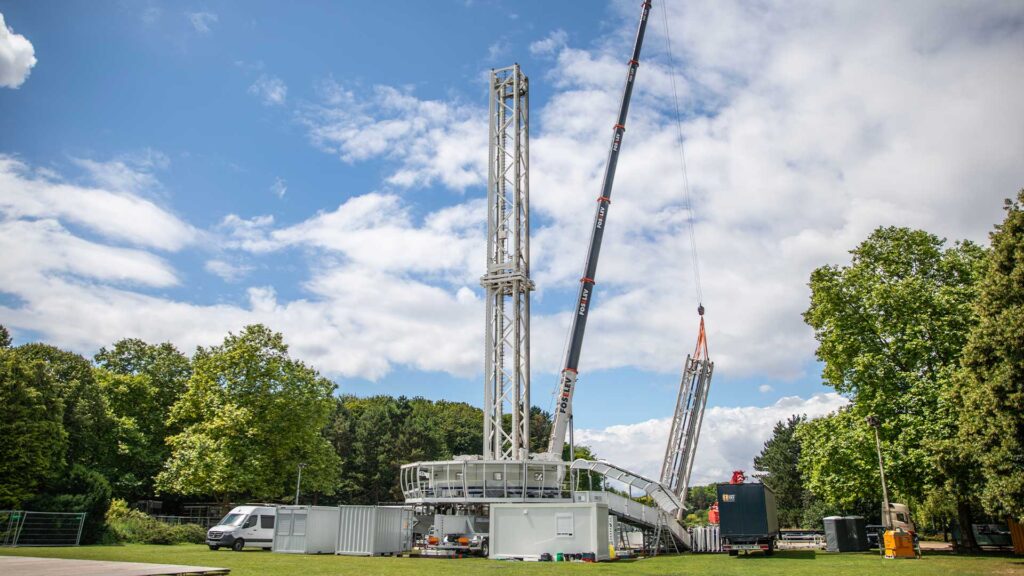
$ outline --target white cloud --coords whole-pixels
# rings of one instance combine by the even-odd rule
[[[176,273],[168,264],[158,257],[143,251],[108,246],[81,239],[72,234],[53,219],[15,220],[0,220],[0,252],[4,255],[0,262],[0,274],[4,279],[4,291],[9,293],[30,292],[46,282],[47,277],[55,275],[69,275],[108,282],[155,287],[165,287],[178,284]]]
[[[753,459],[771,436],[775,423],[794,415],[804,414],[811,418],[828,414],[847,404],[848,400],[834,393],[824,393],[805,399],[798,397],[786,397],[769,406],[725,407],[708,407],[704,417],[691,477],[691,486],[726,481],[733,470],[741,469],[751,473],[753,469]],[[652,478],[659,477],[672,418],[660,418],[632,424],[616,425],[597,430],[585,429],[576,431],[577,443],[591,447],[600,458]]]
[[[149,181],[147,176],[134,173],[118,160],[109,166],[87,160],[85,166],[95,175],[99,174],[99,187],[78,186],[40,174],[32,174],[25,164],[9,156],[0,155],[0,210],[7,219],[33,219],[56,218],[62,221],[82,226],[109,239],[124,241],[140,246],[176,251],[196,240],[199,234],[195,229],[170,212],[131,192],[133,186]],[[116,185],[103,188],[103,183]]]
[[[22,85],[29,75],[31,70],[37,62],[34,53],[34,48],[32,44],[25,36],[15,33],[13,29],[6,24],[3,14],[0,12],[0,87],[5,87],[15,89]]]
[[[770,385],[766,384],[763,384],[758,387],[759,392],[766,394],[771,392],[775,389]]]
[[[530,52],[535,56],[549,55],[554,54],[564,48],[568,39],[568,35],[563,29],[558,29],[553,31],[544,39],[533,42],[529,45]]]
[[[482,109],[448,102],[417,99],[408,92],[387,86],[374,86],[372,96],[362,97],[331,80],[322,85],[323,104],[306,108],[301,117],[313,143],[324,151],[338,155],[344,162],[354,162],[381,157],[396,161],[400,166],[386,179],[389,184],[404,187],[429,185],[435,181],[458,191],[485,183],[487,171],[487,117]]]
[[[399,195],[371,193],[350,198],[333,211],[320,213],[293,226],[274,229],[272,217],[265,216],[247,220],[232,214],[225,218],[220,227],[228,234],[228,246],[256,253],[262,253],[297,246],[315,247],[365,269],[397,274],[419,274],[456,283],[476,282],[484,259],[485,203],[480,199],[437,210],[425,216],[421,225],[415,222]]]
[[[206,34],[211,32],[211,25],[218,22],[218,15],[215,13],[204,11],[200,11],[198,12],[186,12],[186,16],[189,21],[195,30],[200,33]]]
[[[264,105],[270,106],[275,105],[282,105],[285,103],[288,89],[286,84],[278,77],[267,74],[261,74],[253,84],[249,87],[248,92],[260,98]]]
[[[510,48],[509,44],[505,39],[501,39],[488,46],[488,60],[493,61],[507,54]]]
[[[279,177],[277,177],[272,185],[271,184],[270,190],[273,194],[279,198],[283,198],[288,191],[287,184],[285,180]]]
[[[479,371],[479,340],[484,306],[469,286],[477,285],[483,206],[477,202],[438,210],[417,223],[398,196],[373,194],[351,198],[332,212],[319,214],[296,225],[275,229],[272,216],[244,219],[230,214],[215,231],[202,235],[223,236],[222,248],[262,252],[300,247],[310,270],[303,297],[281,302],[272,286],[249,286],[245,303],[196,304],[146,292],[180,284],[177,272],[162,258],[146,250],[106,245],[80,237],[63,223],[82,225],[108,239],[125,240],[149,249],[180,249],[182,236],[201,234],[134,194],[68,184],[55,172],[34,176],[28,166],[8,157],[0,157],[0,290],[17,304],[0,305],[2,323],[15,329],[35,332],[48,342],[88,354],[125,336],[175,343],[184,349],[217,343],[226,333],[261,321],[284,333],[295,355],[333,376],[380,378],[398,365],[468,377]],[[205,260],[204,269],[230,282],[240,281],[255,267],[229,254]],[[207,243],[193,243],[191,247],[201,251]]]
[[[221,259],[212,259],[205,262],[204,267],[206,271],[215,275],[221,278],[227,282],[236,282],[247,275],[254,267],[242,264],[231,263]]]

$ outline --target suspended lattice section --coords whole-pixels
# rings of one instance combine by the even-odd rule
[[[688,355],[685,363],[662,468],[660,482],[684,503],[695,455],[714,365],[708,358],[703,316],[700,325],[697,347],[693,355]]]

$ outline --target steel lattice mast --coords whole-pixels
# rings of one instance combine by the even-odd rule
[[[480,280],[486,291],[485,381],[483,459],[488,460],[526,460],[529,450],[530,408],[530,292],[534,287],[529,275],[529,104],[528,80],[516,64],[510,67],[492,70],[490,78],[487,272]],[[511,428],[506,428],[503,418],[506,413],[511,414]]]

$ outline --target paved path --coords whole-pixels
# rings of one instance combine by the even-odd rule
[[[221,568],[161,564],[59,559],[28,557],[0,556],[0,574],[7,576],[63,576],[71,574],[86,576],[142,576],[175,575],[223,575],[229,573],[229,569]]]

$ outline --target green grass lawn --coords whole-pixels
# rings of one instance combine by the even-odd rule
[[[960,557],[939,553],[926,554],[922,560],[884,560],[872,553],[827,554],[804,551],[782,551],[771,557],[756,555],[733,557],[725,555],[682,555],[595,564],[535,563],[493,561],[482,559],[434,559],[372,558],[278,554],[262,551],[210,551],[202,545],[125,545],[121,546],[86,546],[75,548],[32,548],[0,549],[0,555],[9,555],[182,564],[230,568],[233,576],[264,575],[406,575],[413,576],[479,574],[522,575],[575,574],[614,575],[677,575],[754,576],[765,575],[868,576],[876,574],[941,576],[946,575],[974,575],[981,576],[1024,575],[1024,558],[1002,556]]]

